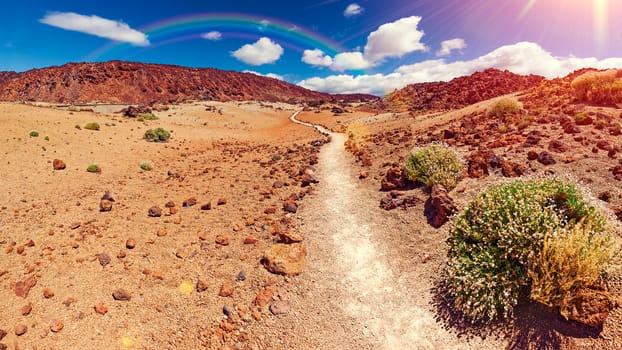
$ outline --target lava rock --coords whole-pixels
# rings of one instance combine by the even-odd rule
[[[537,160],[537,161],[544,165],[551,165],[556,163],[556,162],[552,155],[549,153],[545,151],[543,151],[538,155]]]
[[[452,199],[443,185],[437,184],[432,187],[430,198],[426,202],[424,212],[428,222],[432,227],[438,228],[448,221],[449,216],[455,213],[457,209]]]
[[[53,162],[53,169],[56,170],[63,170],[66,168],[66,164],[62,160],[58,159],[54,159]]]
[[[149,208],[148,212],[148,216],[153,217],[161,217],[162,215],[162,210],[161,208],[157,206],[152,206],[154,207]]]
[[[298,243],[296,244],[274,244],[264,253],[262,261],[267,270],[275,274],[288,275],[297,275],[303,272],[306,266],[307,250],[303,244]]]
[[[127,301],[131,300],[131,294],[125,290],[123,289],[118,289],[114,291],[113,291],[112,295],[114,299],[114,300],[121,301]]]

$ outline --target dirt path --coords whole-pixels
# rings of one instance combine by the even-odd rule
[[[404,227],[406,222],[398,215],[390,215],[378,208],[375,193],[361,185],[344,148],[345,134],[330,133],[332,141],[323,147],[320,154],[317,176],[320,181],[317,194],[306,202],[299,212],[303,224],[301,229],[310,253],[308,271],[296,280],[297,287],[288,296],[296,313],[278,320],[273,330],[282,327],[285,336],[277,342],[268,342],[268,347],[277,346],[293,348],[334,349],[450,349],[487,348],[491,343],[482,344],[475,340],[470,344],[447,331],[442,325],[436,322],[431,293],[432,276],[421,274],[420,268],[425,264],[416,256],[404,255],[403,245],[416,244],[403,239],[404,233],[394,227]],[[405,234],[414,238],[419,235],[416,228],[424,223],[412,223],[412,231]],[[323,128],[315,127],[322,132],[328,132]],[[293,114],[292,120],[299,123]]]

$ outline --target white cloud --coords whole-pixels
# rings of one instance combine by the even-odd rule
[[[356,69],[365,69],[376,65],[382,62],[385,58],[394,57],[401,57],[406,54],[416,51],[427,51],[428,49],[421,41],[424,32],[417,29],[421,17],[416,16],[402,18],[394,22],[383,24],[375,31],[369,34],[365,47],[363,52],[357,51],[346,52],[340,53],[333,57],[326,55],[320,50],[305,50],[302,61],[315,66],[327,66],[336,71],[340,71]]]
[[[245,70],[242,72],[247,73],[249,73],[254,74],[259,76],[271,78],[284,81],[285,80],[284,77],[278,74],[271,73],[263,74],[255,71],[249,70]]]
[[[326,67],[331,65],[333,63],[333,59],[329,56],[325,54],[322,50],[318,49],[312,50],[304,50],[302,59],[302,62],[315,66],[322,66]]]
[[[463,49],[467,47],[466,43],[464,39],[458,38],[453,38],[455,39],[446,40],[442,42],[441,43],[441,47],[439,51],[437,51],[436,55],[439,56],[448,56],[454,50],[459,50]]]
[[[337,71],[352,70],[357,70],[369,68],[372,64],[366,60],[361,52],[346,52],[338,54],[333,58],[333,62],[330,69]]]
[[[428,51],[427,47],[420,41],[424,34],[423,30],[418,30],[418,26],[422,18],[419,16],[413,16],[400,19],[394,22],[383,24],[375,31],[368,36],[364,51],[365,58],[369,61],[374,63],[379,62],[386,58],[393,57],[401,57],[406,54],[417,51]]]
[[[554,56],[535,43],[529,42],[520,42],[515,44],[503,46],[487,54],[472,60],[448,62],[444,59],[429,60],[400,67],[390,74],[361,75],[357,76],[349,75],[335,75],[322,78],[317,77],[304,80],[297,84],[312,90],[334,93],[371,93],[377,95],[383,95],[395,89],[404,87],[409,84],[436,81],[447,81],[459,76],[468,75],[489,68],[506,69],[518,74],[536,74],[551,78],[564,76],[573,71],[581,68],[590,67],[601,69],[622,67],[622,57],[616,57],[599,60],[593,57],[589,58],[578,58],[573,56],[559,57]]]
[[[217,41],[222,39],[222,34],[218,31],[212,31],[205,33],[201,34],[201,38],[214,41]]]
[[[361,6],[355,3],[351,3],[353,4],[348,5],[342,14],[346,17],[352,17],[357,16],[362,14],[364,10]]]
[[[261,65],[275,62],[280,58],[284,51],[282,47],[277,43],[266,37],[262,37],[256,42],[252,44],[246,44],[237,50],[232,52],[232,56],[245,63],[252,65]]]
[[[147,46],[150,44],[146,34],[131,28],[125,23],[118,21],[109,20],[95,15],[87,16],[69,12],[51,12],[38,21],[42,23],[68,30],[76,31],[93,35],[100,37],[123,42],[127,42],[137,46]]]

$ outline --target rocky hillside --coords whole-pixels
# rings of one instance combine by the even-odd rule
[[[391,93],[380,100],[371,104],[374,108],[386,109],[398,112],[411,111],[440,111],[456,109],[502,95],[530,88],[540,83],[543,77],[534,75],[524,76],[515,74],[508,71],[502,71],[495,69],[488,69],[481,72],[477,72],[469,76],[459,77],[447,82],[437,82],[412,84]]]
[[[243,100],[279,101],[285,102],[330,101],[344,100],[349,101],[367,101],[376,97],[365,95],[342,95],[338,98],[332,95],[311,91],[283,81],[259,76],[254,74],[212,69],[189,68],[169,65],[148,64],[118,61],[111,61],[102,63],[71,63],[62,66],[31,70],[20,74],[0,73],[0,100],[11,101],[38,101],[62,103],[83,103],[94,102],[147,104],[152,102],[169,103],[190,100],[215,100],[220,101]]]

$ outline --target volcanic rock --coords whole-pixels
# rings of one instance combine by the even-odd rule
[[[28,329],[26,325],[20,324],[15,327],[14,332],[17,336],[21,336],[26,333]]]
[[[563,153],[567,151],[568,149],[568,147],[561,141],[557,140],[553,140],[549,143],[548,148],[548,150],[554,152],[559,153]]]
[[[303,244],[299,243],[295,244],[273,244],[264,254],[262,261],[267,270],[275,274],[288,275],[298,275],[305,269],[306,263],[307,249]]]
[[[112,210],[112,202],[108,200],[103,199],[101,200],[100,201],[100,205],[99,205],[101,213],[102,212],[108,212]]]
[[[286,200],[283,204],[283,210],[286,212],[292,213],[296,213],[298,208],[298,206],[296,202],[292,200]]]
[[[274,315],[283,315],[289,313],[291,307],[289,302],[284,300],[279,300],[272,302],[269,307],[270,312]]]
[[[58,159],[54,159],[53,162],[53,169],[56,170],[62,170],[66,168],[66,164],[62,160]]]
[[[405,188],[408,180],[404,174],[403,169],[397,168],[390,168],[381,182],[381,191],[390,191],[398,189],[402,189]]]
[[[537,161],[544,165],[551,165],[556,163],[556,162],[552,155],[549,153],[545,151],[543,151],[538,155],[537,160]]]
[[[131,298],[131,294],[125,290],[123,289],[116,289],[112,294],[114,300],[121,301],[129,301]]]
[[[157,206],[152,206],[154,207],[149,208],[148,212],[148,216],[153,217],[161,217],[162,215],[162,210],[161,208]]]
[[[197,201],[197,200],[194,196],[183,201],[182,206],[185,207],[190,207],[196,205]]]
[[[31,288],[36,285],[37,281],[35,276],[30,276],[18,282],[15,285],[15,292],[16,296],[26,298],[28,295]]]
[[[452,199],[443,185],[437,184],[432,187],[430,198],[426,201],[425,206],[424,213],[430,225],[436,228],[438,228],[448,221],[449,216],[455,213],[457,209]]]

